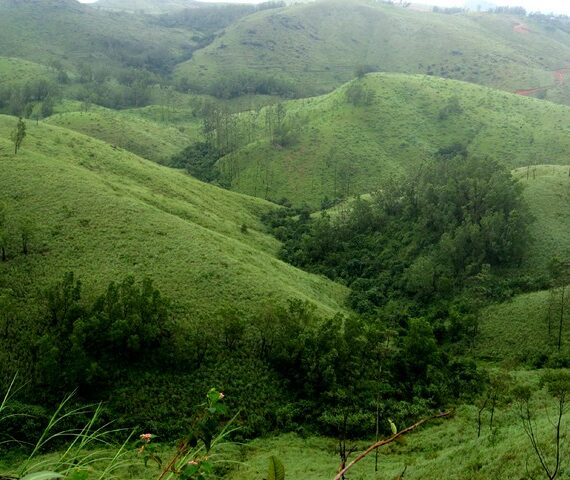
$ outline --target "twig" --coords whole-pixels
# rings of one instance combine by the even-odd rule
[[[379,441],[370,446],[370,447],[352,461],[335,476],[334,480],[340,480],[354,465],[362,460],[372,452],[380,447],[393,442],[398,438],[414,430],[425,423],[432,420],[450,416],[452,412],[448,411],[422,420],[411,426],[393,435],[387,439]]]

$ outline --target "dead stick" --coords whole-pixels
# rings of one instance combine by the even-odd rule
[[[337,474],[334,480],[340,480],[354,465],[362,460],[373,451],[384,445],[391,443],[400,437],[414,430],[423,424],[427,422],[435,419],[447,417],[451,415],[451,412],[445,412],[434,416],[424,419],[384,440],[379,441],[370,446],[370,447],[357,457]]]

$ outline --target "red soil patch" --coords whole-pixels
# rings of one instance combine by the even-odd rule
[[[524,96],[529,96],[539,92],[539,91],[546,90],[543,88],[535,88],[531,89],[523,89],[515,90],[515,92],[513,93]]]
[[[513,26],[513,31],[517,33],[526,34],[533,32],[523,23],[519,23]]]
[[[550,86],[526,89],[515,90],[514,93],[519,95],[526,96],[530,96],[541,91],[545,91],[553,87],[560,86],[564,86],[566,78],[565,77],[566,74],[570,74],[570,67],[565,67],[560,69],[559,69],[552,72],[555,80],[555,84]]]
[[[566,67],[565,68],[559,69],[553,72],[554,77],[557,84],[560,86],[564,85],[565,81],[565,79],[564,75],[570,73],[570,68]]]

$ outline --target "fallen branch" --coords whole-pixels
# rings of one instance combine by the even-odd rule
[[[379,441],[370,446],[370,447],[357,457],[345,467],[339,471],[339,473],[335,476],[334,480],[340,480],[354,465],[362,460],[372,452],[380,447],[391,443],[400,437],[414,430],[425,423],[429,421],[450,416],[452,412],[448,411],[422,420],[412,425],[384,440]]]

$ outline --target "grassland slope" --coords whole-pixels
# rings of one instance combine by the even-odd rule
[[[341,308],[345,292],[343,288],[324,279],[304,273],[276,259],[277,241],[265,233],[257,217],[272,206],[267,203],[201,183],[184,174],[158,165],[94,139],[63,128],[42,123],[28,125],[28,135],[20,152],[14,157],[11,144],[7,139],[16,121],[13,117],[0,116],[0,199],[8,204],[8,261],[0,263],[0,286],[24,293],[28,286],[39,292],[69,271],[73,271],[83,280],[87,292],[98,292],[112,280],[120,280],[127,274],[152,277],[160,289],[177,303],[179,312],[186,318],[210,317],[227,308],[237,309],[247,314],[270,302],[283,302],[290,297],[314,302],[321,311],[333,312]],[[31,226],[30,255],[22,255],[17,230],[22,221]]]
[[[275,76],[294,83],[301,95],[324,93],[353,78],[358,66],[369,65],[381,72],[424,73],[482,84],[510,91],[539,86],[550,86],[554,83],[553,72],[567,65],[570,54],[570,35],[566,31],[514,16],[480,13],[449,15],[405,9],[399,6],[359,0],[342,1],[332,0],[297,5],[251,15],[230,26],[215,41],[178,67],[177,75],[197,88],[214,83],[221,78],[228,78],[242,74]],[[567,85],[547,94],[557,101],[570,102],[570,91]],[[522,35],[513,28],[523,20],[532,33]]]
[[[145,158],[162,163],[166,163],[170,157],[182,150],[189,144],[198,139],[199,135],[197,123],[178,127],[144,118],[144,114],[138,115],[136,111],[124,112],[101,108],[95,108],[85,112],[70,112],[55,115],[46,120],[50,124],[64,127],[104,141],[108,143],[122,148]],[[149,111],[150,106],[144,110]]]
[[[232,188],[243,193],[275,199],[286,197],[299,204],[305,202],[318,207],[323,197],[336,198],[375,191],[382,182],[417,167],[440,150],[456,144],[463,145],[470,154],[491,156],[510,168],[539,164],[568,164],[570,147],[570,107],[515,95],[467,83],[421,75],[383,74],[369,74],[363,79],[353,81],[330,94],[314,98],[287,102],[285,106],[289,121],[297,130],[296,142],[286,147],[275,145],[266,137],[261,137],[221,161],[221,170],[234,172],[231,178]],[[356,105],[349,100],[349,93],[356,87],[365,92],[370,101]],[[260,122],[266,117],[261,111]],[[264,130],[261,122],[258,131]]]
[[[3,56],[20,58],[44,64],[56,61],[69,65],[83,62],[92,65],[101,64],[108,65],[130,63],[135,65],[147,62],[150,56],[171,56],[175,58],[189,58],[192,49],[191,32],[160,27],[155,25],[151,28],[147,20],[142,16],[121,13],[101,11],[73,0],[0,0],[0,41]]]

